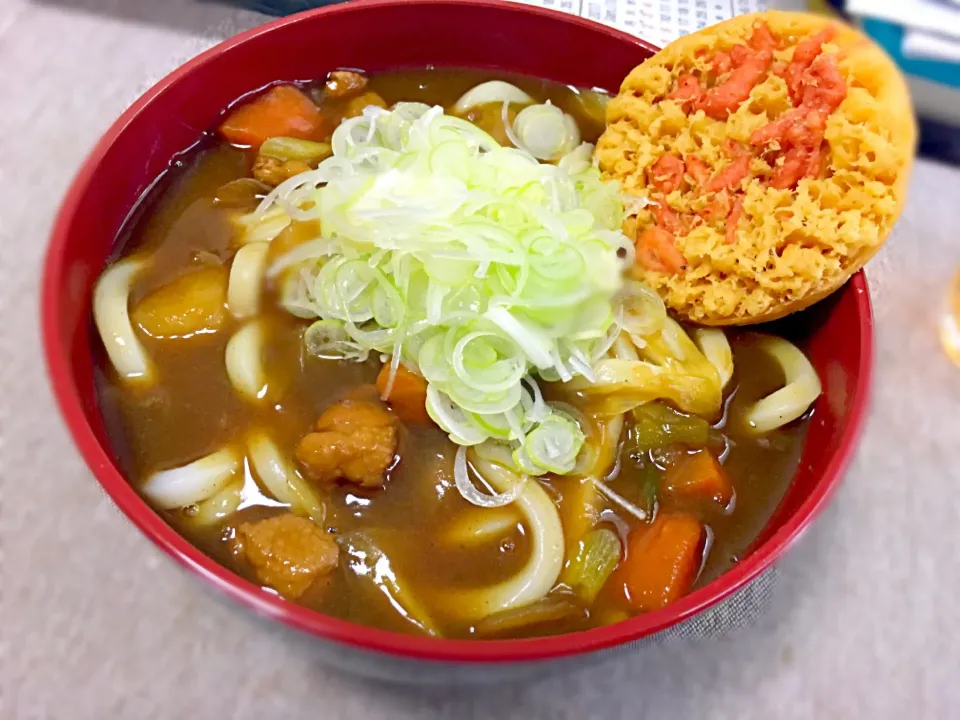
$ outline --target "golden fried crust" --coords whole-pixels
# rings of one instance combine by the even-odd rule
[[[607,129],[597,144],[596,157],[604,178],[619,181],[624,193],[650,198],[656,189],[648,186],[651,166],[667,153],[681,157],[695,155],[707,163],[712,174],[731,161],[724,144],[732,141],[749,148],[751,134],[793,108],[786,80],[772,72],[753,88],[746,102],[722,121],[666,98],[683,73],[708,73],[714,55],[746,42],[760,20],[766,23],[780,43],[773,56],[776,63],[790,63],[796,44],[833,24],[836,33],[821,52],[837,55],[837,66],[847,85],[847,94],[837,110],[829,116],[824,134],[825,169],[819,179],[801,179],[795,189],[778,190],[769,185],[774,168],[759,156],[750,160],[750,178],[742,182],[743,207],[734,242],[725,243],[724,226],[705,221],[674,240],[687,260],[687,271],[674,275],[637,268],[635,272],[658,291],[672,310],[690,321],[707,325],[751,324],[775,319],[808,306],[836,290],[880,249],[902,210],[916,142],[916,129],[906,82],[890,58],[863,34],[835,20],[810,14],[771,11],[740,16],[678,40],[630,72],[607,109]],[[664,197],[672,209],[692,219],[703,211],[715,195],[697,189],[688,174],[685,185]],[[624,231],[641,232],[656,220],[650,207],[634,212]]]

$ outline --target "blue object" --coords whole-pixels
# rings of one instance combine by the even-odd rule
[[[904,34],[904,28],[898,25],[870,18],[863,18],[862,23],[863,30],[883,47],[905,73],[919,77],[955,88],[960,88],[960,63],[952,62],[906,58],[901,51]]]
[[[269,15],[280,16],[292,14],[323,6],[337,4],[345,0],[225,0],[230,4],[247,9],[261,12]]]

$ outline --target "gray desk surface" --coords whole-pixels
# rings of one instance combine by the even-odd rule
[[[7,718],[477,718],[960,718],[960,498],[960,370],[948,365],[937,344],[935,313],[942,289],[960,262],[960,171],[920,161],[904,220],[896,235],[869,268],[878,325],[875,397],[861,450],[834,504],[781,565],[782,579],[772,610],[757,625],[720,640],[663,647],[566,677],[481,693],[399,690],[345,678],[320,667],[309,640],[254,618],[218,599],[165,559],[123,519],[98,489],[73,448],[54,410],[40,358],[37,319],[38,271],[53,213],[79,162],[102,131],[149,83],[217,39],[262,21],[258,15],[184,0],[151,3],[87,0],[59,5],[6,0],[0,3],[0,281],[2,413],[0,419],[2,626],[0,717]]]

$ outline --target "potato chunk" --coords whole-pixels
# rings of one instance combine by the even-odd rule
[[[155,338],[187,338],[199,333],[213,333],[221,327],[226,317],[225,303],[228,278],[227,271],[221,266],[211,266],[182,275],[145,296],[134,309],[132,315],[133,322],[146,334]]]

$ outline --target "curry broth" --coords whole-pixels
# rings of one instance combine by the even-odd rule
[[[185,464],[228,443],[241,444],[251,428],[265,428],[288,458],[323,410],[358,387],[372,384],[380,367],[378,357],[361,364],[317,359],[303,350],[302,333],[307,324],[279,309],[268,289],[264,315],[269,340],[266,364],[271,404],[246,403],[231,386],[224,369],[224,348],[239,322],[230,317],[218,332],[178,339],[141,338],[157,369],[159,382],[147,389],[132,388],[118,380],[102,350],[96,361],[98,394],[108,434],[123,470],[135,485],[155,470]],[[328,529],[338,535],[363,530],[387,551],[394,571],[420,598],[447,635],[470,636],[473,630],[444,609],[443,595],[451,589],[498,583],[524,565],[531,545],[519,525],[501,533],[499,540],[470,547],[449,539],[453,521],[464,513],[479,511],[460,496],[453,482],[454,447],[439,429],[432,427],[402,428],[398,453],[401,458],[383,489],[366,490],[352,486],[336,487],[325,496]],[[174,166],[137,215],[121,246],[123,255],[152,254],[151,265],[136,280],[130,298],[132,307],[150,291],[193,269],[230,260],[235,251],[227,210],[213,202],[218,189],[231,180],[249,176],[253,154],[209,138]],[[783,495],[798,461],[805,425],[799,422],[757,440],[731,424],[717,424],[727,440],[725,467],[733,479],[737,501],[730,515],[698,507],[702,519],[712,530],[713,542],[698,582],[706,582],[729,568],[757,537]],[[603,123],[587,115],[569,88],[539,80],[479,71],[423,70],[372,76],[369,87],[390,103],[402,100],[451,105],[466,89],[491,78],[512,81],[540,100],[548,98],[576,117],[585,141],[596,140]],[[318,582],[297,602],[360,623],[406,632],[417,632],[372,585],[359,580],[342,562],[326,582]],[[232,554],[226,541],[239,522],[282,512],[279,505],[262,494],[247,469],[242,508],[220,526],[198,528],[182,510],[163,513],[169,522],[210,556],[256,583],[252,569]],[[766,394],[783,380],[773,363],[751,346],[749,335],[731,335],[736,371],[727,416],[738,417],[737,408]],[[603,623],[625,614],[623,595],[609,582],[592,609],[577,617],[517,631],[514,635],[566,632]],[[629,499],[639,498],[638,466],[624,449],[612,487]],[[546,485],[557,501],[573,489],[573,481],[559,477]]]

